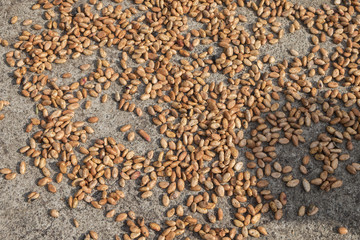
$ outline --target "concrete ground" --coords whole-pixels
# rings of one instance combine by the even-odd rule
[[[68,209],[65,199],[74,191],[66,182],[56,185],[58,192],[53,194],[36,185],[36,181],[43,175],[32,163],[29,158],[19,153],[19,149],[27,144],[30,133],[25,133],[24,129],[30,118],[36,117],[34,101],[20,96],[18,87],[11,76],[12,70],[3,61],[0,65],[0,99],[11,101],[11,106],[4,108],[5,119],[0,122],[0,168],[6,167],[17,170],[19,161],[25,161],[28,165],[26,174],[17,176],[15,180],[10,181],[0,178],[0,239],[12,240],[21,239],[31,240],[36,239],[83,239],[85,233],[91,230],[98,232],[100,239],[114,239],[115,234],[121,235],[128,230],[121,223],[117,223],[112,219],[105,218],[105,211],[95,209],[82,201],[76,209]],[[283,219],[276,221],[267,213],[261,221],[270,235],[266,239],[292,239],[296,240],[337,239],[360,239],[360,174],[353,176],[346,172],[344,163],[341,163],[335,175],[344,181],[344,186],[326,193],[313,187],[311,193],[306,193],[300,186],[292,189],[286,188],[281,180],[271,181],[271,188],[274,193],[286,192],[288,200]],[[146,113],[141,119],[129,113],[117,110],[117,104],[113,99],[113,93],[122,89],[119,85],[113,85],[107,92],[112,99],[103,105],[97,98],[89,110],[79,110],[76,117],[79,121],[91,116],[100,116],[99,122],[93,125],[95,133],[90,136],[91,140],[103,137],[111,136],[139,154],[158,149],[159,134]],[[20,22],[29,18],[40,24],[44,23],[40,10],[32,11],[29,7],[36,1],[8,0],[0,0],[0,37],[13,43],[21,30],[31,28],[21,26]],[[106,210],[115,209],[118,213],[131,210],[145,218],[146,223],[153,221],[161,223],[167,209],[160,205],[162,190],[156,189],[153,196],[142,201],[138,193],[136,184],[132,182],[127,184],[124,190],[126,197],[116,206],[106,208]],[[290,57],[285,50],[293,48],[304,54],[310,49],[309,36],[304,29],[294,34],[288,34],[276,45],[269,47],[263,47],[262,52],[274,55],[277,60]],[[277,149],[279,162],[293,166],[295,176],[302,177],[298,170],[302,157],[308,153],[308,144],[301,144],[296,150],[290,145]],[[137,135],[135,143],[131,144],[125,141],[125,135],[119,131],[119,127],[129,122],[134,123],[137,129],[146,128],[153,139],[152,143],[146,143]],[[91,63],[97,58],[93,56],[78,60],[64,66],[55,68],[52,74],[57,77],[66,72],[71,72],[75,80],[84,75],[77,67],[86,62]],[[320,211],[314,216],[297,217],[297,211],[300,205],[316,204]],[[218,225],[232,227],[230,215],[232,208],[225,198],[219,204],[225,211],[224,221]],[[319,132],[324,131],[324,126],[318,124],[315,128],[305,129],[307,142],[314,140]],[[320,0],[292,0],[303,5],[317,7],[328,1]],[[318,175],[321,165],[313,160],[310,164],[309,180]],[[360,152],[359,143],[355,143],[349,162],[359,162]],[[40,198],[31,203],[26,202],[26,195],[32,191],[40,192]],[[336,231],[340,225],[348,228],[349,234],[341,237]],[[60,211],[60,217],[56,219],[50,217],[48,211],[54,208]],[[183,202],[190,193],[182,193],[181,197],[169,207]],[[14,25],[9,25],[9,18],[15,15],[19,16],[19,22]],[[115,49],[107,51],[112,57],[115,66],[118,54]],[[4,55],[11,47],[0,47],[0,55],[4,60]],[[75,217],[80,223],[79,228],[75,228],[72,221]],[[50,162],[50,171],[56,172],[55,164]],[[205,218],[198,214],[194,215],[204,223]],[[197,235],[187,235],[192,239],[198,239]],[[149,103],[140,105],[144,109]],[[152,233],[150,239],[156,238]],[[118,186],[116,182],[112,186]]]

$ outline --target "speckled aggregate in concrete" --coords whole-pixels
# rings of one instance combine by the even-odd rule
[[[1,60],[0,65],[0,99],[11,101],[11,106],[3,110],[6,116],[0,123],[0,167],[18,168],[18,162],[24,160],[29,165],[26,175],[20,175],[12,182],[0,177],[0,239],[12,240],[23,239],[29,240],[38,239],[83,239],[85,233],[91,230],[98,232],[101,239],[114,239],[115,234],[121,234],[128,231],[123,225],[105,217],[105,211],[95,209],[81,201],[77,209],[68,209],[65,198],[75,191],[65,182],[55,185],[59,191],[54,195],[37,186],[36,182],[42,175],[29,159],[18,152],[19,148],[25,145],[30,134],[24,132],[24,128],[31,117],[36,117],[34,102],[19,95],[19,88],[14,82],[10,74],[12,70]],[[344,181],[344,186],[327,193],[320,191],[314,187],[310,193],[305,193],[301,186],[290,190],[279,180],[272,180],[270,187],[275,194],[286,191],[288,198],[288,204],[284,210],[285,216],[279,221],[274,221],[268,213],[261,221],[270,234],[266,239],[292,239],[296,240],[337,239],[360,239],[360,175],[352,176],[345,171],[345,164],[341,163],[335,175]],[[140,118],[126,112],[119,111],[115,102],[111,100],[101,105],[97,98],[89,111],[78,110],[76,117],[79,121],[91,116],[100,116],[99,122],[93,125],[95,132],[90,138],[90,142],[98,138],[111,136],[139,154],[158,149],[159,136],[154,125],[150,124],[150,117],[146,114]],[[44,23],[40,10],[31,12],[30,7],[34,1],[28,0],[0,0],[0,37],[13,42],[21,30],[29,29],[18,24],[28,17],[37,23]],[[157,188],[151,198],[142,201],[136,189],[136,184],[132,182],[127,184],[124,190],[126,197],[116,206],[106,207],[106,210],[114,209],[118,212],[132,210],[140,216],[144,217],[146,222],[154,221],[161,223],[167,209],[159,205],[163,191]],[[268,53],[275,56],[277,61],[291,57],[286,50],[293,48],[303,54],[310,49],[309,36],[304,29],[293,34],[288,34],[276,45],[262,47],[262,54]],[[302,157],[308,153],[308,144],[303,144],[298,148],[294,148],[290,145],[277,149],[279,163],[294,166],[294,177],[301,177],[298,167]],[[135,125],[135,129],[146,128],[152,137],[152,143],[147,143],[138,136],[132,145],[125,141],[126,135],[119,132],[119,127],[130,122]],[[66,72],[71,72],[76,79],[85,75],[77,67],[85,62],[93,63],[97,56],[90,56],[55,68],[52,74],[54,77]],[[300,205],[316,204],[319,208],[319,214],[309,217],[297,217],[297,211]],[[230,213],[233,209],[228,199],[222,199],[219,206],[226,209],[224,222],[215,225],[232,227]],[[318,125],[314,128],[305,130],[304,135],[309,143],[324,129],[324,125]],[[319,173],[321,164],[313,160],[309,166],[309,174],[307,179],[311,179]],[[26,194],[32,191],[38,191],[42,197],[31,203],[26,203]],[[307,6],[318,6],[329,1],[319,0],[293,1]],[[358,162],[360,157],[359,143],[355,143],[355,150],[351,152],[350,162]],[[116,65],[119,54],[115,49],[108,49],[112,64]],[[339,226],[346,226],[349,230],[349,235],[339,236],[336,231]],[[48,211],[53,208],[59,209],[60,217],[56,219],[50,218]],[[182,193],[181,197],[172,203],[171,207],[183,202],[190,193]],[[113,92],[121,90],[121,86],[113,85],[106,93],[113,97]],[[13,26],[8,23],[10,18],[15,15],[19,16],[19,22]],[[10,51],[10,47],[0,47],[0,53],[3,61],[5,52]],[[79,229],[73,226],[72,218],[77,218],[80,224]],[[143,109],[151,103],[137,101]],[[50,170],[56,172],[56,166],[50,160]],[[205,218],[199,214],[194,215],[204,223]],[[198,236],[187,233],[190,238],[197,240]],[[118,184],[114,182],[111,187],[117,188]],[[150,239],[156,238],[152,233]],[[218,77],[217,73],[212,78]]]

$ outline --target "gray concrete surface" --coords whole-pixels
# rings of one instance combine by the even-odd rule
[[[0,181],[0,239],[12,240],[21,239],[31,240],[36,239],[82,239],[89,230],[93,230],[99,233],[100,239],[114,239],[115,234],[121,234],[128,231],[122,223],[117,223],[110,219],[105,218],[105,211],[95,209],[81,201],[77,209],[68,209],[65,199],[73,190],[66,182],[55,184],[58,189],[56,194],[49,193],[43,188],[37,187],[36,182],[42,175],[33,165],[29,158],[19,153],[18,149],[26,144],[30,134],[24,132],[24,128],[31,117],[36,117],[34,102],[19,95],[19,88],[14,82],[10,74],[12,70],[1,61],[0,66],[0,99],[11,101],[11,105],[3,110],[6,116],[0,123],[0,168],[5,167],[17,169],[19,162],[23,160],[29,165],[26,175],[18,175],[14,181],[7,181],[1,176]],[[345,171],[345,163],[340,163],[339,169],[336,173],[344,182],[344,187],[326,193],[315,188],[309,193],[305,193],[301,187],[290,189],[285,187],[281,180],[271,181],[271,188],[275,194],[285,190],[288,197],[288,204],[285,209],[285,217],[279,221],[273,220],[269,213],[261,220],[270,235],[265,239],[294,239],[298,240],[307,239],[360,239],[360,180],[359,175],[352,176]],[[99,122],[93,125],[95,132],[89,139],[93,140],[102,137],[111,136],[139,154],[158,149],[158,143],[159,135],[154,125],[149,122],[150,117],[146,114],[139,119],[132,114],[116,110],[116,103],[112,100],[102,105],[97,98],[89,111],[80,110],[75,118],[84,120],[89,116],[100,116]],[[146,200],[141,200],[136,189],[135,183],[128,183],[124,190],[126,197],[116,206],[106,208],[106,210],[114,209],[118,212],[132,210],[139,215],[144,217],[147,223],[154,221],[161,224],[167,209],[160,205],[162,190],[156,189],[153,196]],[[31,12],[30,7],[34,1],[8,0],[0,0],[0,37],[13,42],[21,30],[30,29],[19,24],[11,25],[8,22],[11,16],[18,15],[20,22],[29,17],[36,23],[44,23],[40,10]],[[304,30],[293,34],[288,34],[279,44],[261,49],[265,53],[269,53],[276,56],[277,61],[290,56],[283,51],[291,47],[303,53],[309,50],[309,37]],[[308,144],[302,144],[299,148],[295,149],[290,145],[277,149],[279,162],[293,166],[295,176],[301,177],[298,167],[302,157],[308,152]],[[128,122],[136,123],[137,128],[146,128],[154,140],[150,145],[137,136],[135,143],[130,145],[125,139],[125,135],[119,132],[119,127]],[[91,63],[96,57],[83,58],[65,66],[55,68],[52,74],[56,76],[68,71],[72,72],[74,79],[85,75],[78,70],[78,66],[86,62]],[[300,205],[316,204],[319,208],[319,214],[309,217],[297,217],[297,211]],[[225,211],[225,220],[217,226],[233,227],[230,218],[231,207],[226,199],[222,199],[220,205]],[[324,130],[324,126],[319,125],[312,129],[306,129],[304,135],[309,143],[316,137],[316,133]],[[309,179],[316,176],[320,171],[321,164],[311,161]],[[32,191],[40,192],[40,198],[31,203],[26,202],[26,194]],[[351,162],[358,162],[360,157],[359,143],[355,143],[355,150],[351,152]],[[322,0],[310,1],[294,1],[307,6],[312,5],[316,7],[327,1]],[[337,235],[337,229],[340,225],[349,228],[349,234],[345,236]],[[53,208],[59,209],[60,217],[56,219],[50,218],[48,211]],[[184,192],[170,207],[183,202],[189,194]],[[111,95],[122,88],[118,85],[113,85],[106,93]],[[3,59],[5,53],[9,51],[11,47],[0,47],[0,55]],[[118,52],[108,50],[108,54],[112,54],[114,66]],[[75,228],[72,222],[73,217],[80,222],[80,228]],[[182,237],[188,236],[196,240],[199,236],[189,234]],[[203,223],[205,219],[202,215],[195,214]],[[156,237],[151,233],[150,240]],[[113,183],[114,188],[119,185]],[[55,168],[49,170],[54,172]]]

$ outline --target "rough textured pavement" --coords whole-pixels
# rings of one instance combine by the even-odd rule
[[[19,239],[83,239],[85,233],[91,230],[98,232],[100,239],[114,239],[115,234],[121,234],[127,231],[123,224],[104,217],[106,211],[94,209],[82,201],[76,209],[68,209],[65,199],[73,189],[65,182],[56,185],[58,192],[53,194],[36,185],[36,181],[43,175],[27,157],[19,153],[19,148],[25,146],[30,133],[25,133],[24,129],[30,118],[36,116],[34,105],[32,101],[19,95],[19,89],[10,74],[12,70],[2,61],[0,67],[0,99],[11,101],[11,106],[4,108],[5,119],[0,122],[0,168],[5,167],[17,170],[19,161],[25,160],[28,166],[26,175],[18,175],[15,180],[7,181],[1,176],[0,181],[0,239],[12,240]],[[269,233],[268,239],[292,239],[296,240],[309,239],[360,239],[360,175],[352,176],[345,171],[345,163],[341,163],[336,174],[344,181],[344,186],[327,193],[319,190],[314,187],[310,193],[306,193],[300,186],[293,189],[286,188],[281,179],[271,182],[271,187],[276,194],[286,190],[288,198],[288,204],[285,209],[285,217],[277,222],[268,214],[261,220]],[[158,134],[154,126],[150,122],[147,113],[139,119],[132,114],[116,110],[116,103],[112,99],[105,104],[101,104],[99,97],[88,111],[81,110],[76,116],[78,120],[84,120],[90,116],[100,116],[99,122],[93,125],[95,131],[90,140],[110,136],[123,143],[138,154],[142,154],[149,150],[158,148]],[[14,42],[20,31],[31,28],[20,26],[22,21],[29,18],[38,23],[44,22],[40,11],[31,11],[30,7],[34,1],[28,0],[0,0],[0,37],[10,42]],[[160,218],[164,218],[166,209],[160,205],[161,190],[155,190],[153,196],[145,200],[140,199],[135,183],[128,184],[124,190],[126,197],[116,206],[111,207],[119,212],[131,210],[144,217],[146,222],[154,221],[160,223]],[[301,53],[310,50],[309,38],[304,29],[293,34],[288,34],[277,44],[262,50],[273,55],[278,59],[287,58],[291,56],[285,51],[292,47]],[[295,150],[291,145],[277,149],[279,162],[288,164],[296,168],[294,175],[300,177],[300,173],[297,168],[303,156],[308,153],[308,144],[303,144]],[[136,140],[132,145],[125,141],[125,135],[119,131],[119,127],[130,122],[135,124],[137,129],[146,128],[154,140],[151,144],[146,143],[137,135]],[[77,67],[85,62],[92,63],[97,56],[91,56],[54,69],[53,76],[58,76],[66,72],[71,72],[74,78],[79,78],[83,75]],[[316,204],[319,208],[319,212],[314,216],[297,217],[297,211],[300,205]],[[323,131],[324,126],[316,125],[316,129],[307,129],[304,135],[309,143],[315,138],[318,132]],[[317,7],[328,1],[320,0],[292,0],[304,5]],[[309,179],[318,175],[321,164],[311,161]],[[32,203],[26,202],[26,195],[32,191],[40,192],[40,198]],[[360,157],[360,143],[355,143],[354,150],[351,154],[351,162],[357,161]],[[337,232],[338,226],[344,226],[348,228],[349,234],[341,237]],[[60,217],[56,219],[50,217],[48,211],[53,208],[58,209],[60,213]],[[231,221],[229,217],[230,210],[225,210],[224,224],[232,228]],[[15,15],[19,16],[19,22],[14,25],[9,25],[9,18]],[[121,89],[120,85],[114,85],[107,93],[113,98],[113,93]],[[220,206],[224,209],[231,209],[229,201],[222,199]],[[107,51],[112,57],[112,62],[116,65],[118,53]],[[4,60],[4,54],[9,51],[10,47],[0,47],[0,54]],[[72,221],[75,217],[80,223],[80,228],[75,228]],[[181,198],[177,199],[177,203],[183,203],[188,194],[184,193]],[[50,171],[56,171],[55,163],[50,163]],[[202,221],[206,220],[202,216],[195,214]],[[191,239],[197,239],[198,236],[189,235]],[[151,235],[149,239],[154,239],[155,235]],[[106,5],[110,1],[103,1]],[[112,186],[118,186],[116,182]]]

